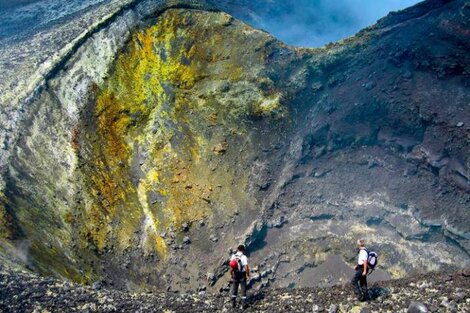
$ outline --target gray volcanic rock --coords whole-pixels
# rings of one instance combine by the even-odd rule
[[[429,312],[426,306],[422,303],[417,302],[412,302],[408,308],[407,312],[410,313],[424,313]]]
[[[347,285],[324,288],[303,288],[291,290],[283,289],[273,289],[260,292],[249,290],[248,305],[246,312],[313,312],[351,312],[429,312],[426,307],[433,308],[433,312],[466,312],[470,304],[470,278],[463,276],[460,272],[448,273],[433,273],[373,284],[370,289],[372,298],[371,302],[359,302],[354,299],[351,288]],[[42,278],[30,273],[7,270],[0,270],[0,310],[7,312],[49,311],[54,312],[64,310],[71,312],[182,312],[231,312],[230,297],[224,292],[220,294],[204,294],[188,293],[180,294],[159,292],[155,293],[127,293],[107,288],[98,290],[90,286],[83,286],[48,278]],[[423,288],[416,287],[424,284],[429,287]],[[443,301],[453,304],[440,305]],[[463,295],[457,299],[456,294]]]

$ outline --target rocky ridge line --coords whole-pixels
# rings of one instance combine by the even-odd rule
[[[138,26],[140,22],[153,15],[157,15],[166,10],[172,8],[204,9],[209,10],[214,9],[203,1],[165,0],[154,1],[142,0],[121,0],[116,7],[108,12],[102,12],[97,21],[93,23],[89,21],[84,22],[78,19],[77,25],[70,26],[77,33],[72,37],[70,42],[61,42],[57,44],[57,51],[35,64],[28,52],[23,52],[26,56],[26,62],[31,62],[29,71],[34,68],[34,72],[19,75],[15,72],[13,77],[3,77],[0,81],[3,90],[0,93],[1,118],[0,123],[0,147],[3,151],[0,157],[0,172],[8,163],[10,152],[16,144],[17,136],[16,130],[27,115],[30,106],[38,97],[43,90],[48,88],[49,81],[57,77],[60,72],[70,66],[70,60],[76,58],[76,53],[90,48],[101,35],[117,30],[116,25],[121,26],[121,32],[107,39],[116,43],[114,47],[109,47],[112,56],[121,48],[127,40],[132,29]],[[111,60],[105,60],[98,70],[90,69],[85,78],[94,82],[100,82],[107,73]],[[6,59],[0,59],[3,66],[8,65],[10,52],[7,45],[2,53],[7,55]],[[46,35],[41,34],[42,39],[49,44],[46,31]],[[81,31],[82,24],[92,23]],[[0,179],[0,191],[5,183]],[[50,36],[57,36],[52,29]],[[12,88],[8,85],[13,83],[17,84]],[[38,45],[43,44],[39,41]]]

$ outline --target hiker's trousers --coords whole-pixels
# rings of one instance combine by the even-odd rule
[[[238,289],[240,286],[241,299],[244,300],[246,299],[246,288],[247,282],[246,277],[244,272],[242,277],[236,277],[232,279],[232,288],[231,290],[232,298],[236,298],[238,294]]]
[[[368,296],[367,283],[367,276],[362,275],[363,271],[363,267],[359,265],[359,266],[356,267],[354,276],[353,277],[351,281],[356,296],[361,297],[367,298]]]

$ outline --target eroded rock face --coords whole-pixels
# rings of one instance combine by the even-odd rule
[[[249,28],[225,14],[171,10],[158,17],[156,24],[135,33],[126,48],[122,51],[105,83],[96,89],[96,97],[83,117],[84,128],[79,126],[80,133],[77,137],[77,151],[83,163],[81,170],[89,197],[85,201],[87,208],[78,224],[87,225],[82,234],[84,243],[91,239],[98,252],[105,252],[110,245],[120,253],[130,254],[128,268],[130,276],[145,266],[157,276],[157,270],[168,262],[170,271],[180,268],[185,271],[187,259],[193,258],[198,271],[189,275],[197,275],[209,265],[219,262],[220,255],[212,254],[211,249],[225,253],[227,243],[236,244],[230,235],[249,226],[251,217],[257,215],[256,193],[249,192],[250,168],[261,140],[253,130],[253,124],[260,124],[256,120],[273,121],[265,129],[281,128],[289,113],[280,103],[281,93],[263,71],[263,63],[253,61],[265,58],[270,53],[269,42],[273,40],[266,34]],[[212,247],[208,245],[210,234],[215,231],[223,239]],[[263,136],[264,143],[277,142],[276,136]],[[208,225],[202,228],[196,226],[199,220],[205,220]],[[119,257],[113,265],[120,267],[122,262]],[[236,210],[244,213],[239,218],[234,217]],[[200,36],[210,38],[207,42],[199,40]],[[187,231],[193,240],[185,239]],[[240,46],[236,43],[244,41],[247,45]],[[142,261],[142,254],[150,260]],[[180,254],[187,254],[186,258],[181,259]],[[266,85],[265,90],[260,87],[261,83]],[[215,230],[223,225],[222,231]],[[108,221],[117,222],[112,226]]]
[[[34,96],[5,135],[11,139],[5,151],[0,217],[1,251],[4,259],[18,259],[44,274],[52,274],[87,283],[100,279],[121,289],[159,288],[175,290],[195,289],[206,284],[214,290],[225,289],[225,262],[229,249],[244,241],[250,249],[256,286],[298,286],[331,285],[345,280],[349,273],[345,262],[354,261],[354,240],[363,236],[381,256],[382,278],[403,276],[406,272],[469,264],[469,155],[468,31],[469,8],[464,1],[428,2],[387,18],[346,41],[319,49],[300,49],[288,47],[264,32],[253,29],[223,12],[212,12],[207,4],[149,3],[143,1],[127,8],[91,35],[47,77],[45,87]]]

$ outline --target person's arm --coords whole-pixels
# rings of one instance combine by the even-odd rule
[[[366,259],[363,263],[363,271],[362,276],[366,276],[367,274],[367,268],[368,264]]]
[[[249,267],[247,264],[245,267],[246,276],[246,280],[248,281],[250,280],[250,276]]]

